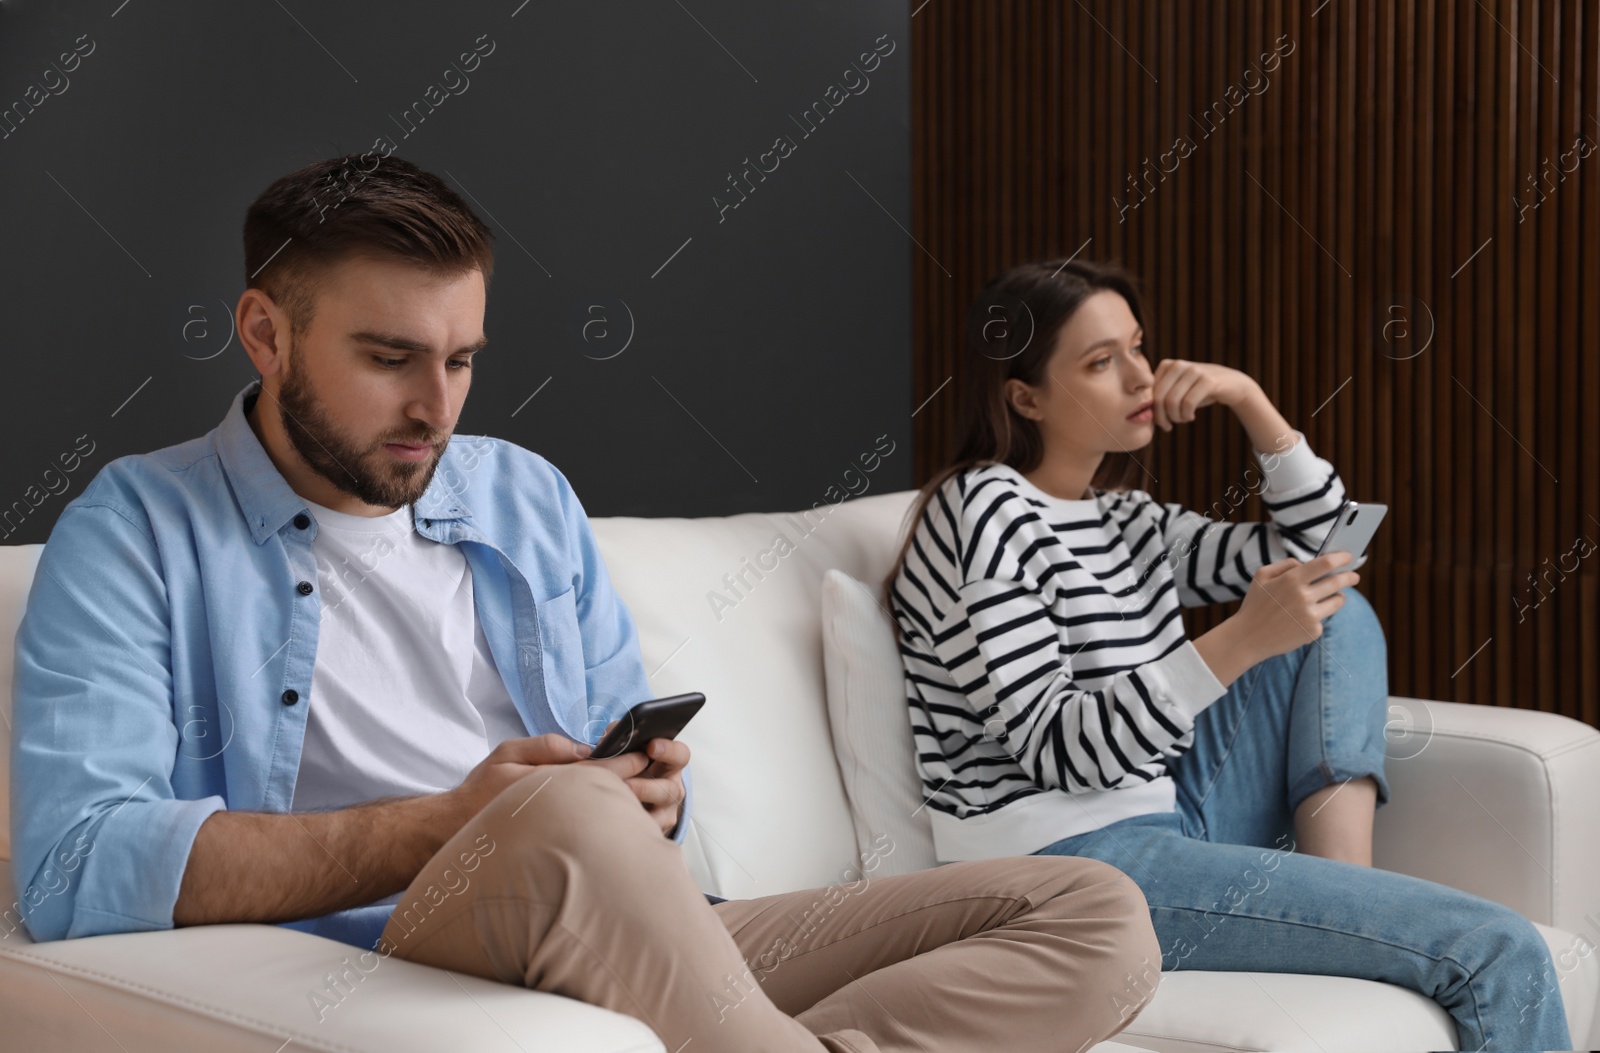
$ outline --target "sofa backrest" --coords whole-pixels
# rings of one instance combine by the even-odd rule
[[[684,845],[689,868],[707,891],[737,899],[858,880],[860,857],[828,723],[820,614],[821,579],[828,568],[838,568],[865,582],[879,582],[889,571],[901,525],[917,491],[906,490],[817,507],[808,514],[758,513],[702,518],[596,518],[592,524],[615,587],[636,620],[645,665],[657,696],[696,690],[707,695],[706,705],[680,737],[691,747],[696,817]]]
[[[0,546],[0,718],[0,783],[0,859],[10,860],[10,793],[9,769],[11,754],[12,698],[14,660],[13,641],[24,610],[27,596],[43,545]]]
[[[615,587],[635,618],[646,668],[657,697],[691,690],[705,693],[708,703],[681,737],[691,747],[696,799],[695,818],[684,845],[687,862],[704,889],[735,899],[836,883],[859,858],[828,725],[821,644],[820,581],[827,568],[837,567],[864,581],[882,580],[893,558],[895,541],[915,490],[859,498],[800,512],[697,518],[597,518],[591,521]],[[0,858],[9,859],[9,776],[14,636],[43,545],[0,546],[0,810]]]

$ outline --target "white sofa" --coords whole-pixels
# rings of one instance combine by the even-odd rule
[[[686,732],[696,775],[696,820],[684,846],[687,864],[705,891],[736,898],[831,884],[862,857],[831,738],[825,692],[819,585],[829,567],[870,582],[885,574],[912,491],[858,498],[809,513],[690,519],[599,518],[593,523],[615,584],[635,617],[656,694],[702,690],[708,705]],[[388,958],[319,1021],[308,996],[355,951],[346,945],[270,925],[224,925],[33,944],[16,920],[9,865],[0,872],[0,1048],[31,1051],[324,1050],[354,1053],[535,1049],[549,1053],[647,1053],[664,1047],[632,1018],[566,999]],[[1600,736],[1585,724],[1538,712],[1395,699],[1398,724],[1389,768],[1396,800],[1379,813],[1378,865],[1458,886],[1509,904],[1541,926],[1557,958],[1575,1047],[1592,1049],[1600,967],[1591,951],[1600,939]],[[1414,992],[1370,981],[1298,975],[1180,972],[1164,976],[1154,1000],[1115,1042],[1155,1051],[1455,1049],[1454,1029],[1444,1012]],[[15,632],[39,551],[38,546],[0,546],[0,642]],[[0,645],[0,709],[9,735],[12,651]],[[0,778],[0,811],[9,809],[8,780]]]

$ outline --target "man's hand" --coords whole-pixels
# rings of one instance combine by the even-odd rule
[[[508,739],[500,743],[470,771],[460,785],[442,795],[450,803],[450,822],[454,824],[444,837],[449,837],[504,789],[541,766],[577,763],[601,766],[627,782],[648,767],[648,759],[637,753],[602,759],[589,759],[592,747],[559,734],[551,733],[537,736]]]
[[[648,757],[635,751],[614,759],[632,758],[647,761],[639,772],[625,777],[625,781],[666,836],[670,836],[678,824],[685,793],[681,773],[690,761],[690,750],[686,744],[672,739],[654,738],[647,743]],[[609,731],[619,721],[612,721],[605,730]]]
[[[501,741],[456,787],[443,793],[381,800],[335,811],[289,814],[220,810],[210,815],[197,830],[173,909],[174,926],[236,922],[278,922],[315,917],[355,907],[405,889],[430,858],[495,796],[525,775],[559,764],[588,764],[606,768],[626,783],[668,837],[676,826],[684,793],[680,773],[690,757],[687,746],[664,739],[651,740],[651,757],[637,751],[606,759],[592,758],[589,746],[556,733]],[[302,847],[308,834],[325,851],[306,853]],[[655,757],[656,777],[644,776]]]

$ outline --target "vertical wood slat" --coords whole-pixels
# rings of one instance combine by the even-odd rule
[[[1555,472],[1572,480],[1579,479],[1574,448],[1562,442],[1556,425],[1559,420],[1573,420],[1581,411],[1578,359],[1577,355],[1561,355],[1551,364],[1560,403],[1556,419],[1546,420],[1545,447],[1557,449]],[[1557,302],[1580,302],[1582,288],[1578,283],[1581,218],[1575,200],[1557,203],[1562,221],[1556,230],[1561,243],[1554,284],[1559,283]],[[1561,11],[1559,37],[1561,67],[1569,69],[1579,68],[1583,10],[1575,6]],[[1559,128],[1581,127],[1583,120],[1580,78],[1572,77],[1560,89]],[[1578,619],[1570,618],[1555,622],[1552,637],[1553,654],[1547,659],[1553,670],[1559,663],[1561,655],[1577,653],[1582,638],[1577,634]],[[1581,522],[1581,508],[1576,498],[1577,487],[1569,485],[1557,494],[1556,506],[1547,514],[1551,525]],[[1558,346],[1564,343],[1576,346],[1578,318],[1564,318],[1557,335]],[[1560,687],[1552,672],[1547,678],[1544,695],[1554,700]],[[1568,540],[1557,535],[1558,551],[1564,550]],[[1600,132],[1600,113],[1596,114],[1595,130]],[[1600,535],[1590,534],[1599,542]]]
[[[1595,723],[1600,713],[1600,553],[1571,568],[1573,542],[1600,543],[1600,237],[1600,157],[1562,174],[1520,223],[1515,204],[1581,133],[1600,145],[1600,13],[1580,0],[1341,0],[1290,4],[1221,0],[1200,10],[1159,0],[1008,0],[995,6],[926,4],[913,20],[914,233],[937,261],[915,253],[915,403],[953,375],[966,311],[976,289],[1009,264],[1074,252],[1127,264],[1150,291],[1153,357],[1189,357],[1229,364],[1253,374],[1318,452],[1339,466],[1354,497],[1391,505],[1362,582],[1389,631],[1392,693],[1554,710]],[[1247,441],[1226,413],[1213,413],[1141,450],[1159,496],[1209,509],[1250,463]],[[1261,96],[1246,94],[1237,111],[1205,137],[1193,117],[1218,100],[1284,33],[1296,43]],[[956,443],[956,394],[947,387],[915,418],[917,481],[935,472]],[[1171,173],[1150,167],[1182,134],[1196,147]],[[1193,632],[1218,622],[1236,605],[1184,612]],[[1149,173],[1143,200],[1120,223],[1117,207]],[[1412,344],[1383,329],[1386,320],[1411,327]],[[1253,496],[1233,518],[1265,516]],[[1519,620],[1516,601],[1539,601]]]
[[[1600,142],[1600,14],[1579,5],[1581,93],[1583,119],[1578,130]],[[1577,328],[1580,371],[1580,405],[1591,408],[1600,405],[1600,299],[1591,293],[1581,296],[1581,314]],[[1581,205],[1574,220],[1580,231],[1579,288],[1592,290],[1600,276],[1600,238],[1594,237],[1595,224],[1600,221],[1600,181],[1591,173],[1580,181],[1577,196]],[[1580,599],[1578,605],[1579,653],[1593,653],[1593,641],[1600,638],[1600,584],[1592,574],[1578,576]],[[1578,699],[1585,720],[1600,724],[1600,661],[1592,660],[1581,663]],[[1578,478],[1581,485],[1600,476],[1600,443],[1575,441],[1578,452]],[[1600,515],[1595,515],[1594,502],[1581,496],[1578,527],[1593,541],[1600,545]],[[1567,442],[1580,438],[1562,435]]]

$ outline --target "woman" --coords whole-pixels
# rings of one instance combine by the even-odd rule
[[[1146,893],[1166,968],[1298,972],[1355,976],[1403,985],[1435,999],[1455,1020],[1462,1049],[1568,1049],[1570,1038],[1549,952],[1532,925],[1507,907],[1438,884],[1371,868],[1372,812],[1389,797],[1383,764],[1387,688],[1385,636],[1344,555],[1315,556],[1346,496],[1342,481],[1245,373],[1212,363],[1147,359],[1142,305],[1132,278],[1108,265],[1054,261],[1018,267],[992,282],[974,303],[957,397],[963,400],[963,441],[956,461],[925,485],[885,593],[899,630],[920,774],[941,861],[1029,854],[1090,856],[1122,868]],[[1269,523],[1222,523],[1131,486],[1157,482],[1134,453],[1212,404],[1231,408],[1249,435],[1262,469],[1244,473],[1272,516]],[[1186,639],[1178,608],[1243,598],[1237,613],[1195,640]],[[1244,498],[1236,484],[1228,487],[1221,515]]]

